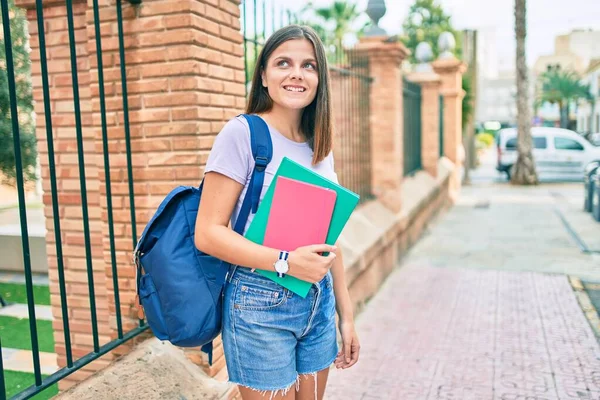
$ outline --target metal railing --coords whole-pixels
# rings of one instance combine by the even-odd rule
[[[444,156],[444,99],[443,95],[439,95],[439,156],[440,158]]]
[[[16,394],[12,399],[26,399],[35,395],[149,328],[141,319],[138,327],[124,334],[122,327],[117,269],[115,255],[115,241],[111,193],[110,164],[108,146],[101,37],[98,0],[93,0],[93,5],[102,131],[109,236],[117,328],[117,339],[100,346],[99,341],[91,248],[83,139],[73,9],[72,0],[66,0],[67,19],[78,160],[83,228],[94,351],[76,360],[73,359],[67,299],[57,184],[56,166],[52,123],[51,102],[45,34],[44,14],[42,0],[36,0],[37,26],[38,31],[42,90],[43,98],[49,174],[59,291],[61,304],[66,362],[67,366],[42,379],[33,287],[23,172],[21,157],[20,134],[13,52],[12,47],[8,0],[0,0],[6,57],[6,66],[10,103],[10,112],[12,127],[23,256],[35,384]],[[122,0],[117,0],[116,4],[124,121],[124,138],[126,146],[133,250],[137,240],[131,154],[123,31]],[[0,342],[0,398],[6,398],[6,385],[1,355],[2,349]],[[139,4],[141,0],[129,0],[133,4]]]
[[[265,42],[266,38],[278,29],[287,25],[298,22],[297,17],[289,10],[277,5],[276,0],[242,0],[241,9],[241,17],[243,37],[244,53],[245,79],[246,94],[250,93],[248,85],[252,78],[255,62]],[[259,15],[261,23],[259,25]]]
[[[339,61],[330,62],[330,72],[332,92],[332,104],[335,134],[334,143],[335,167],[341,185],[359,194],[361,202],[372,198],[371,181],[371,143],[370,120],[370,87],[372,80],[369,73],[369,57],[359,55],[350,48],[343,51],[339,50],[336,57]]]
[[[372,79],[369,74],[368,57],[358,55],[351,49],[343,49],[341,45],[336,45],[334,49],[326,48],[332,87],[332,102],[335,137],[334,142],[335,167],[340,184],[359,194],[362,202],[372,197],[371,182],[371,162],[370,111],[369,96]],[[277,29],[292,23],[301,23],[297,15],[284,8],[276,7],[276,0],[247,0],[242,2],[241,9],[242,28],[244,40],[244,55],[246,94],[250,91],[250,85],[257,57],[267,37]]]
[[[422,136],[421,121],[421,87],[417,83],[411,82],[403,78],[403,137],[404,176],[411,175],[422,168],[422,162],[421,151],[422,147],[421,140]]]

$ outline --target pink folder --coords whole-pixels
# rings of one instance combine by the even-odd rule
[[[279,175],[276,183],[263,243],[266,246],[287,251],[291,251],[303,246],[325,243],[329,228],[337,196],[336,191],[319,186],[288,178]]]

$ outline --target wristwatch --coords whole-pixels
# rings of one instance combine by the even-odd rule
[[[285,251],[280,251],[279,258],[274,264],[275,271],[277,272],[277,276],[281,278],[285,277],[285,274],[289,271],[289,267],[288,262],[287,260],[289,256],[289,252]]]

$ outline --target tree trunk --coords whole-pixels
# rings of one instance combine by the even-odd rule
[[[511,171],[511,181],[513,184],[528,185],[533,185],[538,183],[538,179],[535,167],[532,151],[531,122],[529,105],[528,80],[528,71],[526,63],[525,43],[526,35],[526,0],[515,0],[515,17],[516,47],[516,68],[517,72],[516,83],[517,87],[518,137],[518,158]]]
[[[563,108],[563,104],[560,100],[558,103],[559,111],[559,127],[563,128],[563,113],[564,115]]]

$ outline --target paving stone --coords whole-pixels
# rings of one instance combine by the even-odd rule
[[[575,225],[585,220],[577,211],[580,204],[577,193],[582,194],[581,184],[555,184],[526,188],[491,181],[476,174],[473,186],[464,188],[456,206],[429,227],[425,237],[416,244],[357,318],[357,330],[361,344],[361,356],[358,363],[348,370],[331,370],[326,399],[438,399],[517,400],[600,399],[600,346],[574,294],[567,275],[577,276],[589,283],[600,282],[600,260],[597,256],[583,253],[565,228],[557,213],[557,208]],[[586,222],[577,232],[594,232],[600,239],[600,225],[594,226]],[[483,201],[490,204],[488,208],[475,208]],[[562,202],[561,191],[569,201]]]
[[[14,303],[9,305],[5,307],[0,307],[0,316],[7,316],[19,318],[29,318],[28,306],[25,304]],[[35,314],[36,320],[47,320],[51,321],[53,318],[51,306],[35,305]]]

